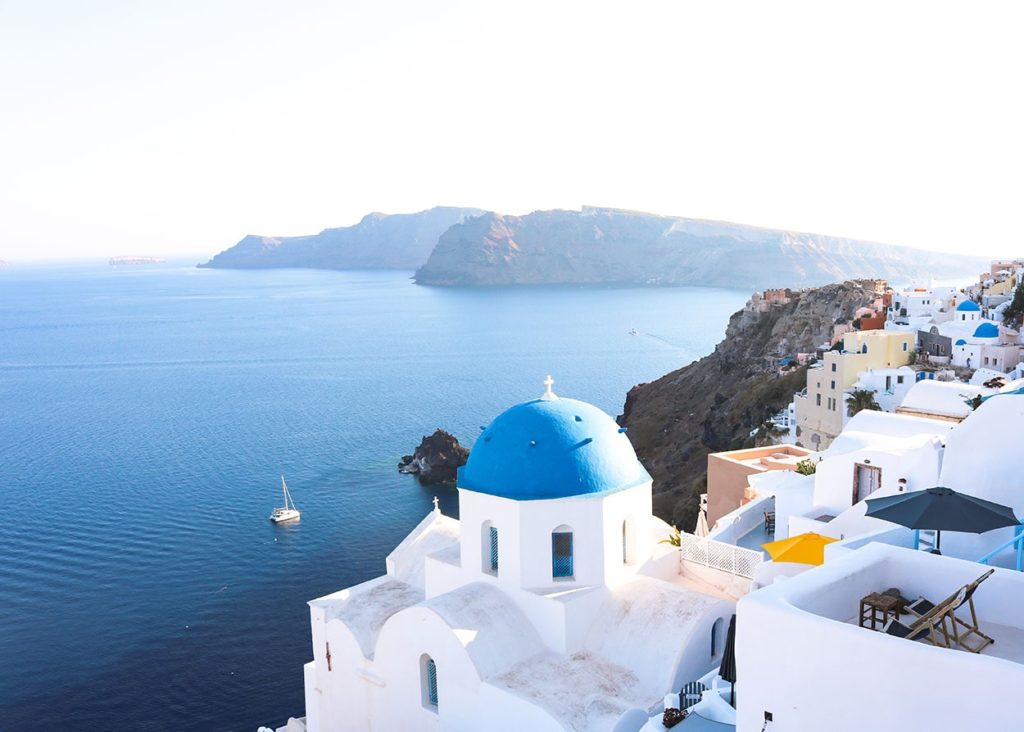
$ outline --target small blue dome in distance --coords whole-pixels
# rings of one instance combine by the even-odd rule
[[[518,500],[551,499],[611,492],[628,488],[652,480],[638,460],[629,440],[613,419],[597,407],[577,400],[556,397],[549,391],[545,397],[513,406],[498,416],[481,434],[472,448],[466,465],[460,468],[457,486],[478,492]]]
[[[986,322],[979,325],[972,336],[979,338],[995,338],[999,336],[999,329],[995,324]]]
[[[956,341],[954,345],[957,346],[961,346],[966,345],[966,340],[961,338]]]
[[[980,308],[978,304],[971,300],[965,300],[958,305],[956,309],[959,311],[980,312]]]

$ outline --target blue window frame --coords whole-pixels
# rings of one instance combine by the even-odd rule
[[[496,527],[492,526],[489,528],[490,548],[490,568],[492,572],[497,572],[499,564],[498,541],[498,531]]]
[[[573,557],[573,535],[571,531],[557,531],[552,533],[552,573],[554,578],[568,578],[574,575]]]
[[[438,706],[438,700],[437,677],[436,665],[433,659],[428,658],[426,662],[426,694],[429,705],[436,707]]]

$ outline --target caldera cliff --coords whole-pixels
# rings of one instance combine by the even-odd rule
[[[806,368],[797,368],[784,375],[779,375],[778,359],[800,353],[810,353],[831,339],[835,322],[851,322],[857,310],[881,295],[871,280],[846,282],[794,292],[789,303],[770,306],[764,313],[747,307],[731,316],[724,338],[711,354],[652,382],[632,387],[627,396],[619,423],[626,427],[636,452],[654,479],[656,514],[680,528],[691,531],[696,520],[700,494],[706,490],[707,454],[749,445],[751,431],[789,404],[794,394],[806,385]]]
[[[854,277],[881,277],[897,282],[908,281],[926,271],[941,277],[972,276],[985,261],[980,258],[937,254],[909,248],[822,235],[768,229],[730,223],[680,218],[603,208],[585,208],[580,211],[539,211],[521,217],[489,213],[456,224],[442,234],[427,262],[416,272],[416,283],[430,285],[603,284],[696,285],[753,288],[818,285]]]

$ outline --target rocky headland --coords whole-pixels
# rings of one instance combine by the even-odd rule
[[[639,457],[654,479],[654,511],[662,518],[685,530],[693,530],[699,506],[699,494],[706,490],[706,458],[709,453],[752,445],[750,433],[791,402],[793,394],[806,386],[806,368],[798,368],[779,376],[778,359],[798,353],[809,353],[830,340],[835,322],[850,322],[859,308],[868,305],[879,294],[873,281],[861,279],[796,292],[789,303],[771,306],[765,313],[747,307],[731,316],[724,340],[717,345],[713,353],[655,381],[635,386],[629,391],[619,423],[626,427]]]
[[[469,217],[484,213],[476,208],[436,207],[419,213],[390,215],[372,212],[353,226],[326,229],[315,235],[284,237],[250,235],[199,267],[238,269],[297,268],[336,269],[415,269],[425,263],[443,231]]]
[[[909,280],[925,272],[941,277],[973,276],[984,261],[980,258],[939,254],[908,248],[822,235],[768,229],[730,223],[662,216],[614,209],[586,207],[580,211],[539,211],[521,217],[490,213],[471,218],[446,230],[415,278],[418,284],[475,286],[537,284],[701,285],[758,289],[783,286],[798,287],[818,285],[854,277],[882,277],[896,282]]]
[[[397,468],[401,473],[415,474],[423,485],[454,484],[456,480],[458,467],[466,464],[470,450],[460,445],[453,435],[438,428],[432,435],[425,436],[412,455],[404,455]]]

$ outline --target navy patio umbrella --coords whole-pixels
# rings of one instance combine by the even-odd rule
[[[886,520],[913,529],[936,530],[936,550],[938,550],[942,530],[981,534],[995,529],[1019,525],[1020,521],[1010,507],[962,493],[946,487],[935,487],[924,490],[867,500],[867,516]]]
[[[735,647],[736,625],[736,616],[734,613],[731,617],[720,667],[719,674],[722,679],[731,683],[730,698],[730,703],[735,706],[734,687],[736,679],[736,664]]]

